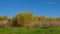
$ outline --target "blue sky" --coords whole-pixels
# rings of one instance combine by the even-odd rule
[[[30,11],[28,10],[33,10],[34,15],[37,15],[49,17],[60,17],[60,0],[0,0],[0,16],[5,15],[9,16],[7,17],[12,17],[17,13],[22,11],[22,10],[26,11],[26,10]]]

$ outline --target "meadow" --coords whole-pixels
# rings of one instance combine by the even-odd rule
[[[41,27],[29,29],[22,27],[15,27],[11,28],[0,28],[0,34],[60,34],[60,28],[55,27],[57,28],[46,28],[42,27],[44,28]]]
[[[48,18],[44,16],[34,16],[32,12],[27,12],[25,13],[19,13],[14,16],[15,17],[10,18],[7,16],[0,16],[0,34],[60,34],[60,17],[58,18],[52,18],[54,17]]]

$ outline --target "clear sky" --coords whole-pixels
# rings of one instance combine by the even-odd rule
[[[33,10],[34,15],[37,15],[50,17],[60,17],[60,0],[0,0],[0,16],[5,15],[7,15],[9,17],[13,17],[16,13],[20,11],[21,12],[23,10]]]

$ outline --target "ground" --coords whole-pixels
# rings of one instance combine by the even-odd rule
[[[12,28],[0,28],[0,34],[60,34],[60,28],[37,28],[39,27],[35,28],[29,29],[22,27],[16,27]]]

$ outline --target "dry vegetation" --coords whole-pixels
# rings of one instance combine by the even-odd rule
[[[42,16],[34,16],[33,13],[29,12],[24,12],[26,13],[22,13],[16,14],[13,18],[9,18],[6,16],[0,16],[0,26],[3,27],[25,27],[29,28],[36,27],[60,27],[60,18],[51,18],[53,17],[49,18]]]

